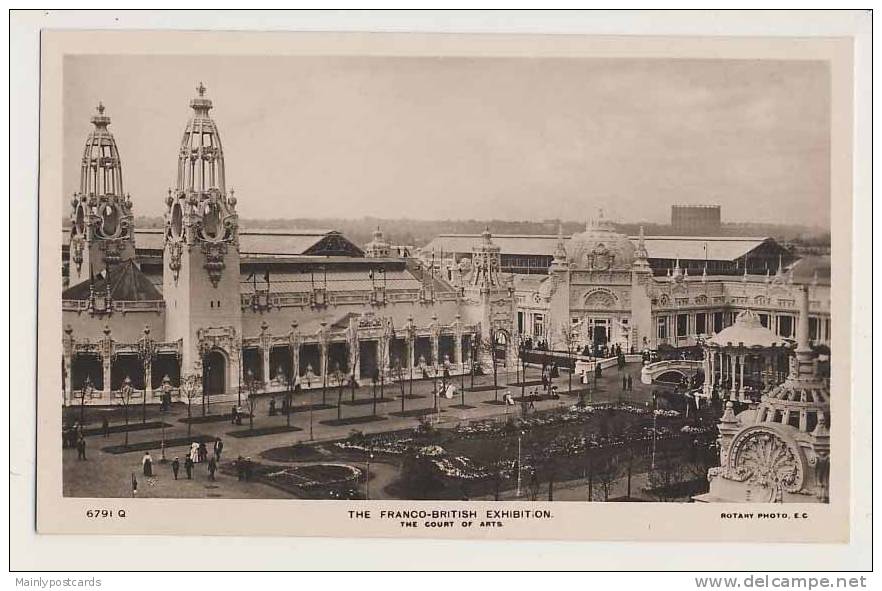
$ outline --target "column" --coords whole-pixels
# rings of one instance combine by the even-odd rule
[[[740,397],[743,398],[745,389],[744,384],[744,368],[746,360],[746,355],[741,353],[740,358],[740,376],[739,381]]]
[[[262,381],[265,383],[264,390],[268,388],[271,377],[270,374],[270,348],[261,345],[260,352],[261,352],[262,370]]]
[[[458,365],[461,371],[463,371],[463,361],[462,338],[463,336],[461,331],[458,331],[454,338],[455,338],[454,349],[454,358],[453,362]]]
[[[72,389],[73,369],[72,364],[74,356],[71,351],[73,347],[72,341],[69,347],[65,347],[64,352],[64,363],[65,373],[63,385],[63,392],[65,404],[70,404],[72,401]]]
[[[415,364],[415,334],[412,332],[410,332],[407,338],[408,368],[413,368]]]
[[[107,403],[111,403],[111,355],[102,355],[103,375],[103,388],[102,397]]]
[[[291,356],[292,380],[294,384],[299,383],[300,355],[300,351],[299,342],[297,343],[289,344],[289,353]]]
[[[730,379],[730,398],[734,398],[736,394],[736,355],[731,354],[729,355],[730,361],[730,369],[729,373]]]
[[[384,375],[388,375],[390,354],[391,340],[388,336],[382,335],[378,340],[378,344],[379,354],[377,359],[380,366],[380,372]]]
[[[323,341],[319,343],[319,353],[320,357],[319,364],[319,370],[323,379],[327,374],[329,345],[327,341]]]
[[[152,381],[152,359],[148,356],[143,363],[144,375],[145,399],[151,399],[153,394]]]
[[[704,396],[709,399],[711,397],[712,387],[711,364],[712,352],[709,348],[705,348],[704,352],[703,367],[705,379],[704,383],[703,392]]]
[[[360,380],[363,374],[362,367],[362,358],[359,351],[357,355],[357,362],[358,360],[356,371],[356,378]],[[360,349],[360,345],[361,341],[359,339],[356,346]]]

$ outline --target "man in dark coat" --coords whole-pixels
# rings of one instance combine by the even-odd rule
[[[231,424],[236,424],[238,416],[238,409],[236,405],[233,405],[231,411]]]
[[[237,476],[239,481],[243,481],[245,478],[245,464],[243,456],[239,455],[236,461]]]
[[[103,435],[105,438],[109,437],[109,422],[107,417],[106,416],[102,418],[102,427]]]
[[[215,473],[217,469],[217,462],[213,456],[208,462],[208,466],[209,480],[215,481]]]
[[[187,455],[184,462],[185,470],[187,475],[187,479],[192,479],[192,475],[194,463],[191,457]]]
[[[180,467],[180,461],[178,457],[175,457],[172,462],[171,465],[172,470],[174,479],[177,480]]]
[[[627,376],[627,390],[632,392],[633,388],[633,382],[632,377],[629,373]]]
[[[219,437],[214,444],[214,453],[215,457],[218,462],[220,461],[224,445],[222,440]]]
[[[85,439],[81,434],[77,441],[76,445],[78,453],[78,460],[86,460],[86,444]]]

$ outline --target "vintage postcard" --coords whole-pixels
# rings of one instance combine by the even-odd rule
[[[852,498],[851,416],[869,410],[870,392],[851,392],[853,59],[850,39],[677,38],[492,35],[329,34],[45,30],[41,45],[40,242],[37,525],[39,533],[244,535],[562,540],[846,542]]]

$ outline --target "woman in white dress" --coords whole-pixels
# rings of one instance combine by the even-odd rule
[[[192,442],[191,444],[190,457],[194,464],[199,462],[199,456],[198,452],[199,448],[198,443]]]

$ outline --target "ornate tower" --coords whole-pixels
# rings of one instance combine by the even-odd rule
[[[710,492],[697,500],[745,502],[829,502],[830,432],[830,387],[817,371],[817,358],[809,345],[808,313],[809,309],[808,286],[800,285],[799,290],[799,312],[796,347],[787,379],[764,394],[758,407],[735,414],[731,400],[719,424],[720,466],[709,471]]]
[[[114,137],[108,129],[110,117],[104,114],[105,108],[100,102],[96,113],[91,120],[94,128],[87,137],[81,163],[80,186],[71,201],[70,267],[70,284],[74,285],[101,273],[114,264],[135,258],[133,216],[130,196],[124,194],[123,189],[121,161]]]
[[[211,394],[232,393],[237,388],[241,337],[241,317],[238,218],[235,210],[236,202],[233,192],[226,189],[223,150],[217,126],[209,114],[213,102],[205,96],[205,87],[200,83],[197,96],[190,103],[193,113],[185,128],[179,149],[176,184],[166,197],[164,267],[164,295],[167,304],[166,335],[168,340],[183,339],[182,374],[203,373],[204,388]]]
[[[481,235],[481,241],[472,248],[472,273],[469,279],[469,285],[464,288],[464,301],[469,305],[465,309],[466,318],[470,321],[480,323],[481,329],[482,348],[481,361],[485,366],[492,364],[492,356],[495,350],[498,358],[504,356],[506,364],[511,365],[516,362],[517,346],[514,329],[515,303],[510,277],[504,281],[500,272],[501,264],[500,247],[493,242],[489,228],[485,228]]]
[[[645,244],[644,229],[641,225],[637,246],[634,253],[634,257],[631,268],[632,274],[630,343],[635,351],[640,351],[654,342],[651,306],[651,296],[650,291],[652,272],[648,260],[648,254]]]
[[[385,239],[383,234],[379,227],[373,232],[373,240],[365,246],[365,256],[371,258],[388,258],[390,255],[390,248],[389,244]]]
[[[471,280],[472,285],[487,291],[499,285],[499,272],[501,264],[500,259],[500,247],[493,243],[491,234],[488,227],[481,234],[482,239],[480,243],[473,248],[472,258],[473,272]]]

